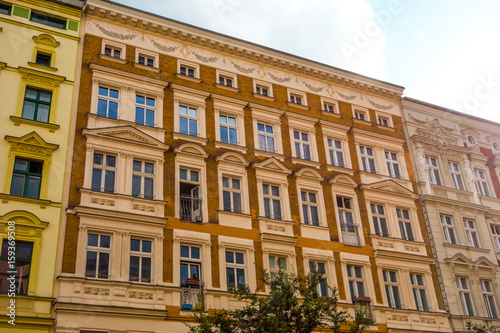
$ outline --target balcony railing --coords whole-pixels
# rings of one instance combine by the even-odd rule
[[[343,239],[343,241],[345,245],[354,246],[361,246],[360,240],[358,234],[358,225],[346,223],[341,223],[341,227]]]
[[[203,284],[201,281],[193,279],[187,279],[185,282],[181,283],[181,310],[204,310]]]
[[[187,195],[180,195],[180,219],[183,221],[193,222],[197,222],[201,223],[203,221],[202,212],[202,198],[194,197]]]

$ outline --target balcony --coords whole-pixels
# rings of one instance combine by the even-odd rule
[[[373,325],[375,322],[375,318],[373,312],[371,308],[371,298],[366,296],[354,296],[352,301],[354,306],[355,316],[356,321],[362,324],[369,325]]]
[[[194,222],[200,223],[203,221],[202,210],[202,198],[197,197],[193,197],[189,195],[180,195],[180,217],[181,221]]]
[[[181,284],[181,310],[204,310],[203,284],[201,281],[194,279],[186,279],[186,281]]]
[[[356,246],[360,247],[361,245],[360,239],[358,233],[358,225],[354,224],[345,223],[341,223],[341,228],[343,241],[344,245],[352,246]]]

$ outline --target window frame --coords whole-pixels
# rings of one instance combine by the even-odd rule
[[[399,161],[398,153],[387,150],[384,150],[384,154],[389,176],[393,178],[402,179],[403,179],[403,174],[401,169],[401,165]],[[392,158],[395,157],[395,159]]]
[[[21,117],[24,119],[30,120],[43,123],[49,123],[51,111],[53,109],[52,104],[53,96],[53,92],[49,90],[35,88],[30,85],[27,85],[24,94],[23,103]],[[36,104],[33,112],[33,118],[28,118],[24,115],[25,107],[25,102],[30,102]],[[38,120],[38,109],[40,105],[48,105],[48,109],[47,120]],[[41,92],[50,93],[50,102],[41,101],[40,96]],[[28,98],[27,100],[26,94],[28,89],[35,90],[37,97],[34,99]]]
[[[324,113],[331,114],[340,115],[339,107],[338,102],[337,100],[327,98],[323,97],[320,97],[321,103],[321,107],[322,105],[321,111],[326,112]]]
[[[303,224],[307,225],[316,226],[320,226],[324,224],[321,217],[322,214],[320,204],[320,200],[319,196],[323,193],[320,193],[316,190],[311,189],[303,187],[299,189],[299,203],[301,214],[301,220]],[[316,213],[317,221],[312,220],[313,212],[313,208],[316,208]],[[315,198],[315,202],[310,201],[312,193]],[[306,200],[304,200],[304,195],[305,193]],[[305,215],[307,211],[307,220]]]
[[[31,158],[26,158],[19,156],[15,156],[15,158],[12,171],[10,189],[9,194],[25,198],[40,199],[43,177],[45,168],[48,168],[48,165],[43,161]],[[14,175],[23,175],[23,187],[21,195],[12,194],[13,190],[14,182]],[[34,177],[38,177],[38,187],[37,191],[36,196],[28,196],[29,192],[30,192],[29,187],[30,181]],[[41,169],[40,173],[36,173],[30,172],[30,166],[32,162],[37,163],[41,163]],[[17,160],[26,162],[26,171],[16,170],[15,164],[16,165]]]
[[[156,187],[156,174],[157,166],[155,162],[153,161],[144,160],[139,158],[133,158],[132,177],[132,197],[139,198],[151,200],[157,200]],[[152,179],[152,191],[151,195],[146,195],[145,191],[146,189],[146,179]],[[138,193],[134,191],[134,185],[136,177],[140,177],[140,183],[139,181],[140,190]],[[149,163],[153,168],[153,173],[146,172],[146,167]],[[141,166],[141,170],[139,171],[135,170],[135,162],[139,162]]]
[[[254,79],[253,82],[253,90],[252,94],[257,97],[266,99],[275,100],[273,93],[273,87],[272,83],[264,81]],[[268,90],[268,94],[266,95],[257,92],[259,86],[260,89],[265,88]]]
[[[418,241],[416,234],[414,230],[414,224],[412,221],[412,209],[406,207],[396,206],[396,215],[398,224],[399,232],[400,230],[401,239],[409,241]],[[407,211],[408,213],[408,218],[405,217],[403,211]],[[409,236],[408,229],[408,225],[411,231],[412,237]],[[401,214],[398,213],[401,212]]]
[[[148,284],[154,284],[154,250],[155,244],[153,239],[145,238],[144,237],[131,235],[129,241],[130,245],[129,258],[129,282],[143,283]],[[132,280],[131,273],[131,267],[130,263],[133,255],[139,258],[139,269],[138,280]],[[142,281],[143,265],[143,258],[149,258],[150,260],[149,275],[150,273],[149,281]],[[140,240],[140,250],[138,251],[132,250],[132,240]],[[150,242],[151,251],[149,253],[143,251],[143,242],[145,241]]]
[[[458,239],[456,233],[456,228],[454,224],[453,217],[452,215],[444,214],[440,214],[440,219],[445,243],[449,244],[453,244],[455,245],[459,244]],[[449,235],[453,235],[453,239],[454,241],[452,243],[452,237]],[[447,222],[449,221],[450,223]]]
[[[429,299],[427,296],[427,287],[428,283],[426,278],[427,274],[422,273],[418,272],[414,272],[410,271],[409,274],[410,283],[412,290],[413,298],[412,296],[413,302],[413,306],[414,304],[416,310],[426,312],[430,311]],[[425,297],[425,305],[422,299],[422,290]],[[418,276],[422,276],[421,277],[422,284],[420,284],[418,280]]]
[[[381,237],[390,237],[389,227],[388,222],[388,216],[386,213],[386,209],[385,205],[375,202],[370,202],[370,212],[371,220],[373,227],[374,234]],[[381,214],[379,208],[382,208],[382,212]],[[384,234],[384,223],[385,225],[385,232]],[[382,218],[384,221],[383,223],[381,222]]]
[[[224,71],[217,69],[216,72],[216,85],[220,87],[221,86],[225,87],[238,89],[237,76],[236,74],[225,71]],[[227,79],[231,79],[231,85],[227,85]],[[224,79],[224,83],[220,83],[221,79]]]
[[[315,258],[309,258],[308,263],[309,269],[309,273],[310,273],[314,272],[311,269],[314,265],[314,271],[316,270],[322,275],[320,279],[320,280],[316,286],[316,292],[317,290],[319,296],[322,297],[330,297],[330,291],[328,287],[326,287],[330,285],[328,282],[328,262],[323,260],[319,260]],[[318,269],[319,263],[323,265],[323,272]]]
[[[208,141],[206,133],[206,98],[211,94],[209,93],[175,84],[171,84],[171,88],[174,92],[173,100],[174,102],[174,120],[173,139],[182,139],[205,145]],[[198,113],[197,120],[198,118],[198,131],[197,136],[180,133],[180,105],[196,108]]]
[[[156,121],[157,111],[157,98],[150,95],[141,93],[138,91],[136,91],[135,98],[135,118],[134,122],[139,125],[147,126],[153,128],[157,127]],[[139,122],[138,121],[138,115],[137,110],[138,108],[143,109],[143,116],[144,120]],[[148,111],[153,112],[153,123],[147,122],[148,116],[147,117]],[[154,102],[154,106],[148,105],[148,99],[152,99]],[[144,104],[139,103],[137,99],[140,97],[144,98]]]
[[[214,106],[215,134],[215,144],[216,148],[226,148],[238,151],[241,153],[246,153],[247,149],[246,142],[244,114],[245,102],[230,98],[216,95],[218,96],[213,96]],[[221,117],[230,117],[235,119],[235,124],[233,125],[221,123]],[[232,142],[229,138],[229,129],[232,128],[236,130],[236,142]],[[224,141],[223,142],[221,133],[223,126],[227,127],[228,142]]]
[[[9,267],[9,270],[16,272],[15,277],[15,283],[16,287],[14,296],[19,295],[27,296],[31,294],[31,284],[35,284],[35,281],[29,281],[34,279],[33,272],[33,268],[34,256],[35,248],[34,250],[35,242],[33,241],[27,241],[21,240],[16,238],[14,241],[16,245],[12,246],[8,237],[0,238],[1,241],[0,246],[1,244],[0,262],[5,261],[5,267]],[[31,244],[30,259],[18,258],[19,253],[20,249],[20,244]],[[20,282],[24,280],[24,276],[21,276],[26,266],[28,267],[28,276],[26,280],[26,284],[25,288],[26,292],[24,293],[19,290]],[[13,284],[6,278],[11,275],[5,274],[5,280],[7,287],[5,293],[9,293],[9,297],[12,292],[11,285]],[[17,270],[18,262],[28,264],[21,266],[21,270],[18,272]],[[6,248],[7,252],[5,256],[3,255],[4,243],[6,244]],[[8,250],[14,247],[14,256],[9,255],[11,251],[12,250]],[[14,266],[11,266],[12,262],[14,263]],[[19,281],[19,277],[21,277],[21,281]]]
[[[449,171],[452,182],[454,188],[461,191],[465,191],[465,185],[463,180],[463,176],[461,170],[460,163],[452,161],[448,161],[448,171]],[[456,169],[455,171],[455,167],[456,165]]]
[[[377,122],[377,126],[384,128],[394,129],[394,125],[392,117],[392,115],[385,113],[383,113],[379,111],[375,111],[376,118]],[[386,124],[383,124],[383,123],[385,119]]]
[[[114,86],[103,84],[98,86],[98,89],[96,97],[96,112],[97,116],[98,116],[110,119],[119,120],[121,119],[121,111],[120,109],[122,90]],[[99,108],[100,100],[106,101],[106,110],[105,115],[99,112]],[[110,106],[109,108],[110,103],[116,103],[116,116],[112,117],[109,114]],[[118,97],[116,98],[110,96],[112,90],[118,92]],[[107,89],[108,92],[106,96],[101,94],[101,89]]]
[[[222,202],[223,200],[222,211],[240,214],[244,213],[244,209],[243,200],[244,202],[243,193],[243,182],[241,178],[242,177],[224,174],[223,173],[221,182],[222,188]],[[235,194],[240,194],[239,200],[239,204],[240,208],[238,212],[235,207]],[[229,193],[230,206],[226,206],[226,197],[224,196],[224,191]],[[234,189],[234,180],[238,180],[239,184],[239,189]],[[224,186],[224,178],[228,179],[229,187]],[[229,210],[225,209],[229,207]]]
[[[226,282],[226,290],[230,290],[241,285],[244,286],[248,285],[247,270],[246,251],[238,249],[228,248],[224,248],[225,256],[225,260]],[[229,277],[227,273],[228,272],[228,268],[233,270],[234,274],[235,282],[233,286],[230,285],[229,280],[228,282]],[[238,281],[238,270],[243,270],[244,283],[240,284]],[[239,264],[236,259],[236,253],[241,254],[243,259],[243,263]],[[227,253],[229,252],[233,253],[233,262],[228,262]]]
[[[491,233],[493,237],[493,242],[495,243],[496,253],[500,253],[500,225],[496,224],[490,224],[490,227]]]
[[[357,263],[346,263],[345,269],[346,269],[347,282],[349,291],[350,298],[352,303],[355,303],[355,297],[367,297],[367,287],[365,284],[365,280],[368,281],[368,279],[364,277],[365,275],[365,266]],[[361,277],[357,277],[356,268],[359,268],[359,272],[361,273]],[[363,289],[361,294],[359,289],[360,283]],[[353,275],[354,272],[354,277]]]
[[[481,291],[487,312],[489,318],[495,319],[499,319],[498,309],[494,287],[494,285],[491,280],[480,279],[480,281]],[[489,288],[485,286],[488,284]],[[490,289],[489,291],[486,289]]]
[[[438,158],[427,155],[425,155],[426,162],[428,167],[428,170],[429,180],[432,185],[443,186],[443,180],[441,176],[439,163]],[[432,161],[435,161],[436,165],[432,165]]]
[[[403,300],[401,290],[401,282],[399,276],[400,275],[398,270],[388,268],[384,268],[382,271],[382,283],[384,284],[385,294],[387,302],[388,307],[398,309],[403,309]],[[395,276],[396,281],[392,281],[391,273],[394,273],[394,278]],[[399,298],[399,303],[396,302],[395,289],[397,292],[397,298]]]
[[[115,154],[104,152],[98,152],[94,151],[92,155],[91,172],[91,190],[96,192],[109,193],[113,194],[116,193],[116,182],[118,167],[117,169],[118,161],[118,156]],[[112,155],[115,159],[115,165],[114,167],[102,164],[95,164],[95,155],[101,155],[104,157],[101,159],[107,163],[108,161],[107,157]],[[106,182],[106,172],[113,172],[113,187],[112,191],[107,191],[105,186]],[[98,190],[93,186],[94,180],[94,169],[101,169],[101,176],[100,186]],[[101,167],[96,167],[96,165],[99,166]],[[103,176],[104,173],[104,178]]]
[[[153,69],[158,69],[159,67],[159,55],[158,53],[154,53],[143,49],[137,48],[135,50],[135,61],[134,65],[140,65],[141,67],[142,68],[147,67]],[[140,63],[140,57],[142,57],[145,59],[152,59],[152,63],[153,62],[151,66],[147,64],[147,61],[143,64]]]
[[[465,231],[467,242],[470,247],[479,248],[481,248],[481,240],[480,242],[481,237],[479,237],[479,230],[478,232],[476,221],[472,219],[468,218],[464,218],[462,219]]]
[[[489,183],[487,173],[487,171],[478,168],[474,168],[473,170],[474,172],[476,188],[480,195],[487,197],[491,197],[491,193],[490,188],[488,184]]]
[[[373,147],[369,147],[363,144],[359,144],[359,151],[362,167],[362,171],[374,174],[379,174],[377,173],[378,169],[377,162],[375,154],[375,150]],[[372,155],[368,155],[368,149],[370,149],[372,153]],[[372,165],[373,163],[373,170],[370,169],[372,169]],[[372,163],[370,163],[371,160]]]
[[[125,60],[126,52],[126,45],[124,44],[118,43],[114,41],[102,39],[101,54],[101,56],[105,56],[107,60],[117,60],[121,62],[127,61]],[[114,56],[114,51],[120,51],[120,56],[118,57]],[[108,48],[112,50],[112,51],[111,55],[107,54],[106,53],[106,48]]]
[[[281,126],[281,117],[284,113],[284,111],[251,103],[249,105],[252,113],[254,148],[254,154],[257,156],[263,156],[270,157],[272,156],[281,161],[284,161],[285,157],[283,154],[283,150]],[[274,137],[274,142],[275,152],[270,152],[265,150],[261,150],[260,147],[258,135],[258,123],[260,123],[273,127]]]
[[[86,234],[85,256],[84,269],[83,273],[85,278],[97,279],[100,280],[110,280],[112,276],[112,257],[113,239],[113,235],[105,232],[99,231],[88,230]],[[89,251],[95,252],[97,253],[96,260],[96,268],[93,276],[88,275],[87,268],[88,270],[88,262],[89,260],[88,255]],[[101,252],[108,254],[107,276],[105,277],[100,276],[99,270],[99,266],[101,258]],[[98,236],[98,241],[97,246],[93,246],[89,245],[89,238],[90,234]],[[109,237],[109,247],[103,247],[100,245],[103,237]]]
[[[458,298],[459,298],[463,313],[467,316],[475,316],[475,312],[474,299],[468,278],[463,276],[456,276],[455,281],[457,288]]]
[[[200,68],[199,64],[198,64],[181,59],[177,59],[177,72],[178,76],[196,79],[200,79]],[[183,67],[187,69],[186,74],[182,74],[182,69]],[[193,76],[189,75],[189,69],[193,69]]]
[[[48,26],[65,30],[67,29],[68,21],[68,19],[60,17],[54,16],[50,14],[34,10],[31,10],[29,20],[36,23],[43,24]],[[34,19],[37,16],[44,16],[46,20],[42,20],[38,18]],[[53,23],[52,21],[46,19],[51,19],[55,21]],[[57,25],[56,21],[59,21],[59,25]]]
[[[303,91],[287,88],[287,103],[288,105],[308,108],[307,94]]]
[[[352,113],[352,119],[355,121],[359,121],[370,122],[370,116],[369,109],[359,106],[355,105],[351,105]]]

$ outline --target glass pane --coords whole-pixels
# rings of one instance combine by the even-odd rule
[[[226,262],[230,263],[234,263],[234,252],[230,251],[226,251]]]
[[[105,235],[101,235],[100,238],[100,247],[105,248],[110,248],[110,236]]]
[[[314,203],[316,203],[316,197],[315,193],[309,193],[309,202]]]
[[[141,278],[141,282],[151,282],[151,258],[147,257],[143,257],[142,260]]]
[[[269,193],[269,185],[263,184],[263,193],[264,195],[268,195]]]
[[[114,191],[115,179],[115,172],[113,171],[106,170],[105,173],[105,179],[104,188],[104,192],[111,193],[115,192]]]
[[[38,91],[34,89],[30,88],[26,88],[25,97],[25,99],[32,99],[36,100]]]
[[[273,127],[268,125],[266,125],[266,133],[273,134]]]
[[[131,239],[131,243],[130,248],[131,251],[140,251],[140,240],[138,239]]]
[[[131,281],[139,281],[139,262],[140,258],[136,256],[131,256],[130,259],[129,279]]]
[[[26,193],[26,197],[33,198],[38,198],[39,196],[41,181],[41,177],[37,176],[29,176],[28,179],[28,184]]]
[[[269,256],[269,264],[270,268],[277,268],[276,257],[274,256]]]
[[[189,258],[189,247],[187,246],[181,245],[180,252],[181,257],[188,258]]]
[[[21,242],[17,242],[17,251],[18,249],[17,257],[18,259],[27,260],[31,260],[32,253],[33,247],[33,243]]]
[[[180,179],[183,180],[187,180],[187,170],[185,169],[180,169],[179,174]]]
[[[187,115],[187,107],[183,106],[179,106],[179,113],[185,115]]]
[[[139,196],[139,195],[141,192],[141,180],[142,178],[143,177],[134,175],[133,177],[132,188],[132,195],[135,197]]]
[[[119,94],[118,91],[119,90],[110,89],[109,92],[109,97],[117,99]]]
[[[200,277],[199,270],[199,266],[197,265],[190,265],[190,278],[197,279],[201,278]]]
[[[23,196],[24,186],[25,176],[23,175],[13,174],[10,193],[12,195],[19,196]]]
[[[301,133],[301,137],[302,141],[306,141],[307,142],[309,141],[308,136],[308,134],[306,133]]]
[[[281,210],[280,201],[278,200],[273,200],[273,205],[274,219],[281,220]]]
[[[154,174],[154,164],[150,163],[145,163],[145,171],[143,172],[150,174]]]
[[[228,131],[227,127],[223,126],[221,126],[220,129],[220,139],[223,143],[224,142],[228,143]]]
[[[144,108],[136,107],[136,114],[135,119],[136,123],[140,124],[144,124]]]
[[[237,133],[236,129],[232,128],[229,128],[229,143],[233,144],[237,144],[238,142],[237,137]]]
[[[232,179],[232,188],[238,190],[240,189],[240,180],[238,179]]]
[[[241,194],[239,193],[233,193],[233,198],[234,212],[239,213],[243,212],[242,211],[241,202]]]
[[[146,118],[145,125],[149,126],[154,127],[155,123],[155,114],[153,110],[146,110]]]
[[[198,182],[199,177],[198,177],[199,175],[197,171],[192,171],[190,172],[191,176],[191,181],[196,182]]]
[[[235,275],[234,268],[227,267],[226,270],[226,274],[228,287],[233,287],[235,284]]]
[[[142,252],[149,253],[153,252],[152,251],[152,243],[151,241],[143,240],[142,243]]]
[[[299,140],[300,140],[300,133],[296,131],[294,131],[294,139]]]
[[[38,107],[37,115],[36,120],[39,121],[44,122],[48,122],[49,118],[49,113],[50,107],[49,105],[39,104]]]
[[[113,119],[117,119],[118,109],[118,103],[109,101],[109,108],[108,117]]]
[[[17,158],[15,159],[14,170],[24,171],[27,171],[28,163],[28,162],[29,161]]]
[[[223,191],[223,207],[224,211],[230,211],[232,210],[231,203],[231,192],[227,191]]]
[[[236,126],[236,118],[232,117],[228,117],[228,124],[231,125]]]
[[[197,125],[197,120],[189,119],[189,132],[188,134],[192,136],[198,136]]]
[[[197,109],[191,108],[189,108],[189,116],[196,117],[197,117]]]
[[[155,105],[155,99],[147,97],[146,100],[146,105],[149,106],[154,107]]]
[[[311,213],[311,221],[315,224],[317,225],[319,221],[318,208],[314,206],[312,206],[310,207]]]
[[[88,234],[88,246],[97,246],[98,244],[98,235],[96,234]]]
[[[144,96],[136,95],[136,103],[139,104],[145,104],[145,98]]]
[[[265,126],[262,124],[258,123],[257,125],[259,133],[260,132],[264,132],[265,130]]]
[[[362,272],[361,267],[357,266],[354,267],[355,277],[358,278],[362,278]]]
[[[52,94],[51,92],[41,91],[40,90],[40,94],[39,99],[40,101],[49,103],[51,102],[51,98]]]
[[[98,278],[102,278],[107,279],[108,277],[109,257],[109,253],[100,253],[99,256],[99,263],[98,274]]]
[[[180,269],[180,279],[182,283],[185,282],[188,277],[189,273],[188,272],[188,264],[182,264],[181,262]]]
[[[29,119],[34,119],[35,103],[33,102],[28,101],[24,101],[23,109],[22,114],[22,118]]]
[[[264,198],[264,205],[265,217],[270,218],[271,218],[270,201],[270,199],[268,198]]]
[[[99,87],[99,95],[104,96],[108,96],[108,89],[104,87]]]
[[[271,186],[272,194],[274,196],[279,196],[279,187],[275,186]]]
[[[244,264],[244,257],[243,253],[236,252],[235,254],[236,256],[236,263],[239,264]]]
[[[273,152],[275,151],[274,142],[274,138],[270,137],[267,137],[267,150]]]
[[[191,247],[191,258],[194,259],[200,259],[200,249],[197,247]]]
[[[85,275],[88,277],[95,277],[96,269],[97,256],[97,252],[91,251],[87,251],[86,266],[86,271]]]
[[[237,268],[239,269],[235,270],[237,271],[237,284],[240,285],[244,285],[245,283],[245,276],[244,269]]]

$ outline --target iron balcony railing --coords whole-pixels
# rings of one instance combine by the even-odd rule
[[[202,212],[202,198],[194,197],[187,195],[181,195],[180,200],[180,219],[183,221],[193,222],[197,222],[201,223],[203,221]]]
[[[343,243],[346,245],[353,246],[361,246],[357,228],[358,228],[358,225],[354,224],[345,223],[341,223],[341,227],[343,239]]]
[[[203,284],[201,281],[193,279],[188,279],[181,283],[181,310],[204,310],[204,305]]]

